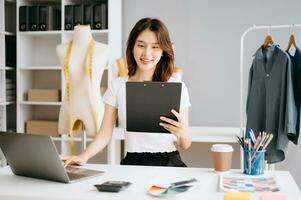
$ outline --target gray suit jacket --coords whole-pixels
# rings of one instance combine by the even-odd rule
[[[276,45],[272,45],[264,49],[261,47],[256,51],[249,75],[249,85],[247,101],[247,129],[252,128],[257,135],[259,131],[265,131],[269,133],[273,133],[274,137],[267,149],[266,156],[267,163],[274,163],[279,162],[285,159],[285,153],[288,143],[288,134],[296,134],[296,109],[292,81],[292,68],[289,56]]]

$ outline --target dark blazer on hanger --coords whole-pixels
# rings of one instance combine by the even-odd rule
[[[298,143],[299,136],[300,132],[300,118],[301,98],[301,52],[299,48],[296,48],[295,53],[296,54],[292,55],[288,52],[287,53],[289,54],[292,64],[293,76],[293,80],[294,94],[297,112],[297,113],[296,134],[289,134],[288,137],[290,141],[297,145]]]
[[[259,131],[264,131],[274,134],[274,138],[266,150],[266,160],[270,163],[274,163],[279,162],[285,159],[285,152],[289,141],[288,138],[288,134],[295,135],[296,133],[296,108],[293,89],[292,74],[292,66],[288,54],[281,50],[278,45],[269,45],[267,48],[260,47],[256,52],[249,74],[249,85],[247,101],[247,129],[251,128],[258,134]]]

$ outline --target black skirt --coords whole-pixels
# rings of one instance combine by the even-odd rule
[[[131,153],[127,152],[126,157],[122,160],[120,164],[123,165],[135,165],[154,166],[160,166],[179,167],[187,167],[186,165],[181,159],[180,155],[178,151],[172,151],[174,152],[154,153],[147,153],[149,152],[143,153]]]

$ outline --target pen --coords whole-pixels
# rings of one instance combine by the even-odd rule
[[[265,134],[264,140],[263,141],[261,145],[261,148],[263,148],[263,147],[266,143],[267,142],[270,135],[271,134]]]
[[[254,146],[256,142],[256,138],[253,130],[251,128],[250,134],[250,138],[253,144]]]
[[[237,138],[239,143],[240,144],[243,149],[244,147],[244,146],[242,138],[240,138],[240,137],[236,135]]]
[[[265,140],[265,136],[264,131],[261,136],[261,140],[259,144],[258,145],[255,150],[258,151],[263,144],[264,144]]]
[[[179,187],[186,184],[193,182],[196,182],[197,180],[198,179],[193,178],[188,180],[176,182],[170,184],[169,188]]]
[[[248,150],[248,143],[249,145],[248,139],[245,139],[244,142],[244,150]]]
[[[270,134],[270,135],[268,139],[262,149],[263,150],[265,150],[273,138],[273,134]]]
[[[249,174],[251,174],[251,168],[252,170],[251,162],[252,158],[251,151],[251,141],[249,137],[248,141],[249,145],[248,143],[248,162]]]
[[[256,150],[257,147],[261,141],[261,137],[260,134],[257,138],[255,145],[253,146],[253,150]]]
[[[265,144],[264,144],[262,149],[260,150],[263,151],[264,151],[272,140],[273,138],[273,134],[268,134]],[[258,155],[256,159],[256,155],[258,151],[255,151],[255,153],[252,159],[252,162],[255,163],[256,163],[256,161],[261,157],[259,156]]]

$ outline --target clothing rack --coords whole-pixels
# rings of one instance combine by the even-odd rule
[[[301,28],[301,24],[288,24],[284,25],[270,25],[258,26],[254,25],[246,29],[241,36],[240,41],[240,132],[241,136],[243,136],[244,126],[244,112],[245,110],[243,104],[243,80],[244,56],[244,46],[245,38],[247,34],[253,31],[260,30],[264,30],[264,29],[268,30],[268,34],[270,34],[272,28],[273,29],[289,29],[289,28],[293,30],[295,28]],[[273,170],[274,168],[274,164],[272,164],[268,166],[268,167]],[[243,159],[241,159],[241,167],[243,167]],[[241,149],[241,156],[243,156],[243,153]]]

